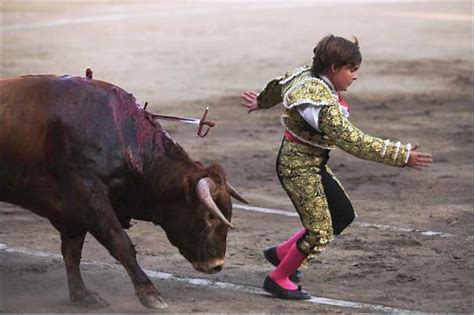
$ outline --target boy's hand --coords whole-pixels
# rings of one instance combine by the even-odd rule
[[[253,91],[246,91],[241,94],[241,105],[247,108],[248,109],[248,113],[250,113],[253,111],[258,109],[257,100],[257,93]]]
[[[426,167],[430,166],[433,160],[432,156],[433,155],[428,153],[416,152],[418,145],[416,144],[412,149],[410,153],[409,159],[406,165],[407,166],[416,169],[421,170]]]

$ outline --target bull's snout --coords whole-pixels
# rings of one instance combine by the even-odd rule
[[[219,260],[215,260],[206,262],[198,263],[193,263],[193,267],[197,270],[205,273],[212,274],[219,272],[223,269],[224,264],[224,260],[220,259]]]
[[[218,265],[211,268],[211,272],[209,273],[216,273],[222,270],[223,268],[223,264],[219,265]]]

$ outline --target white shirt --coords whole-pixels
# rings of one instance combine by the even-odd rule
[[[304,120],[312,127],[318,131],[321,132],[319,128],[319,113],[321,109],[324,105],[303,104],[298,106],[297,105],[297,110]],[[329,86],[333,96],[338,102],[338,96],[336,90],[334,86],[327,76],[321,74],[320,78]],[[347,117],[350,115],[347,109],[341,106],[340,105],[340,110],[342,110],[344,116]]]

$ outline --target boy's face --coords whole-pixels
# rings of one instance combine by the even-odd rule
[[[328,72],[327,76],[331,81],[337,91],[346,91],[353,81],[357,79],[357,70],[359,69],[359,65],[355,66],[350,65],[346,65],[336,69],[333,65]]]

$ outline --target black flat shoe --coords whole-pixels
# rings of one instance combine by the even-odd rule
[[[299,286],[297,290],[288,290],[279,286],[277,283],[268,276],[264,280],[263,288],[265,291],[271,294],[275,297],[282,299],[295,300],[306,300],[311,299],[311,295],[305,291]]]
[[[277,255],[276,251],[276,247],[269,247],[263,251],[264,256],[268,262],[277,267],[279,265],[280,261]],[[300,283],[303,279],[303,273],[298,270],[294,271],[289,277],[289,281],[290,280],[295,283]]]

